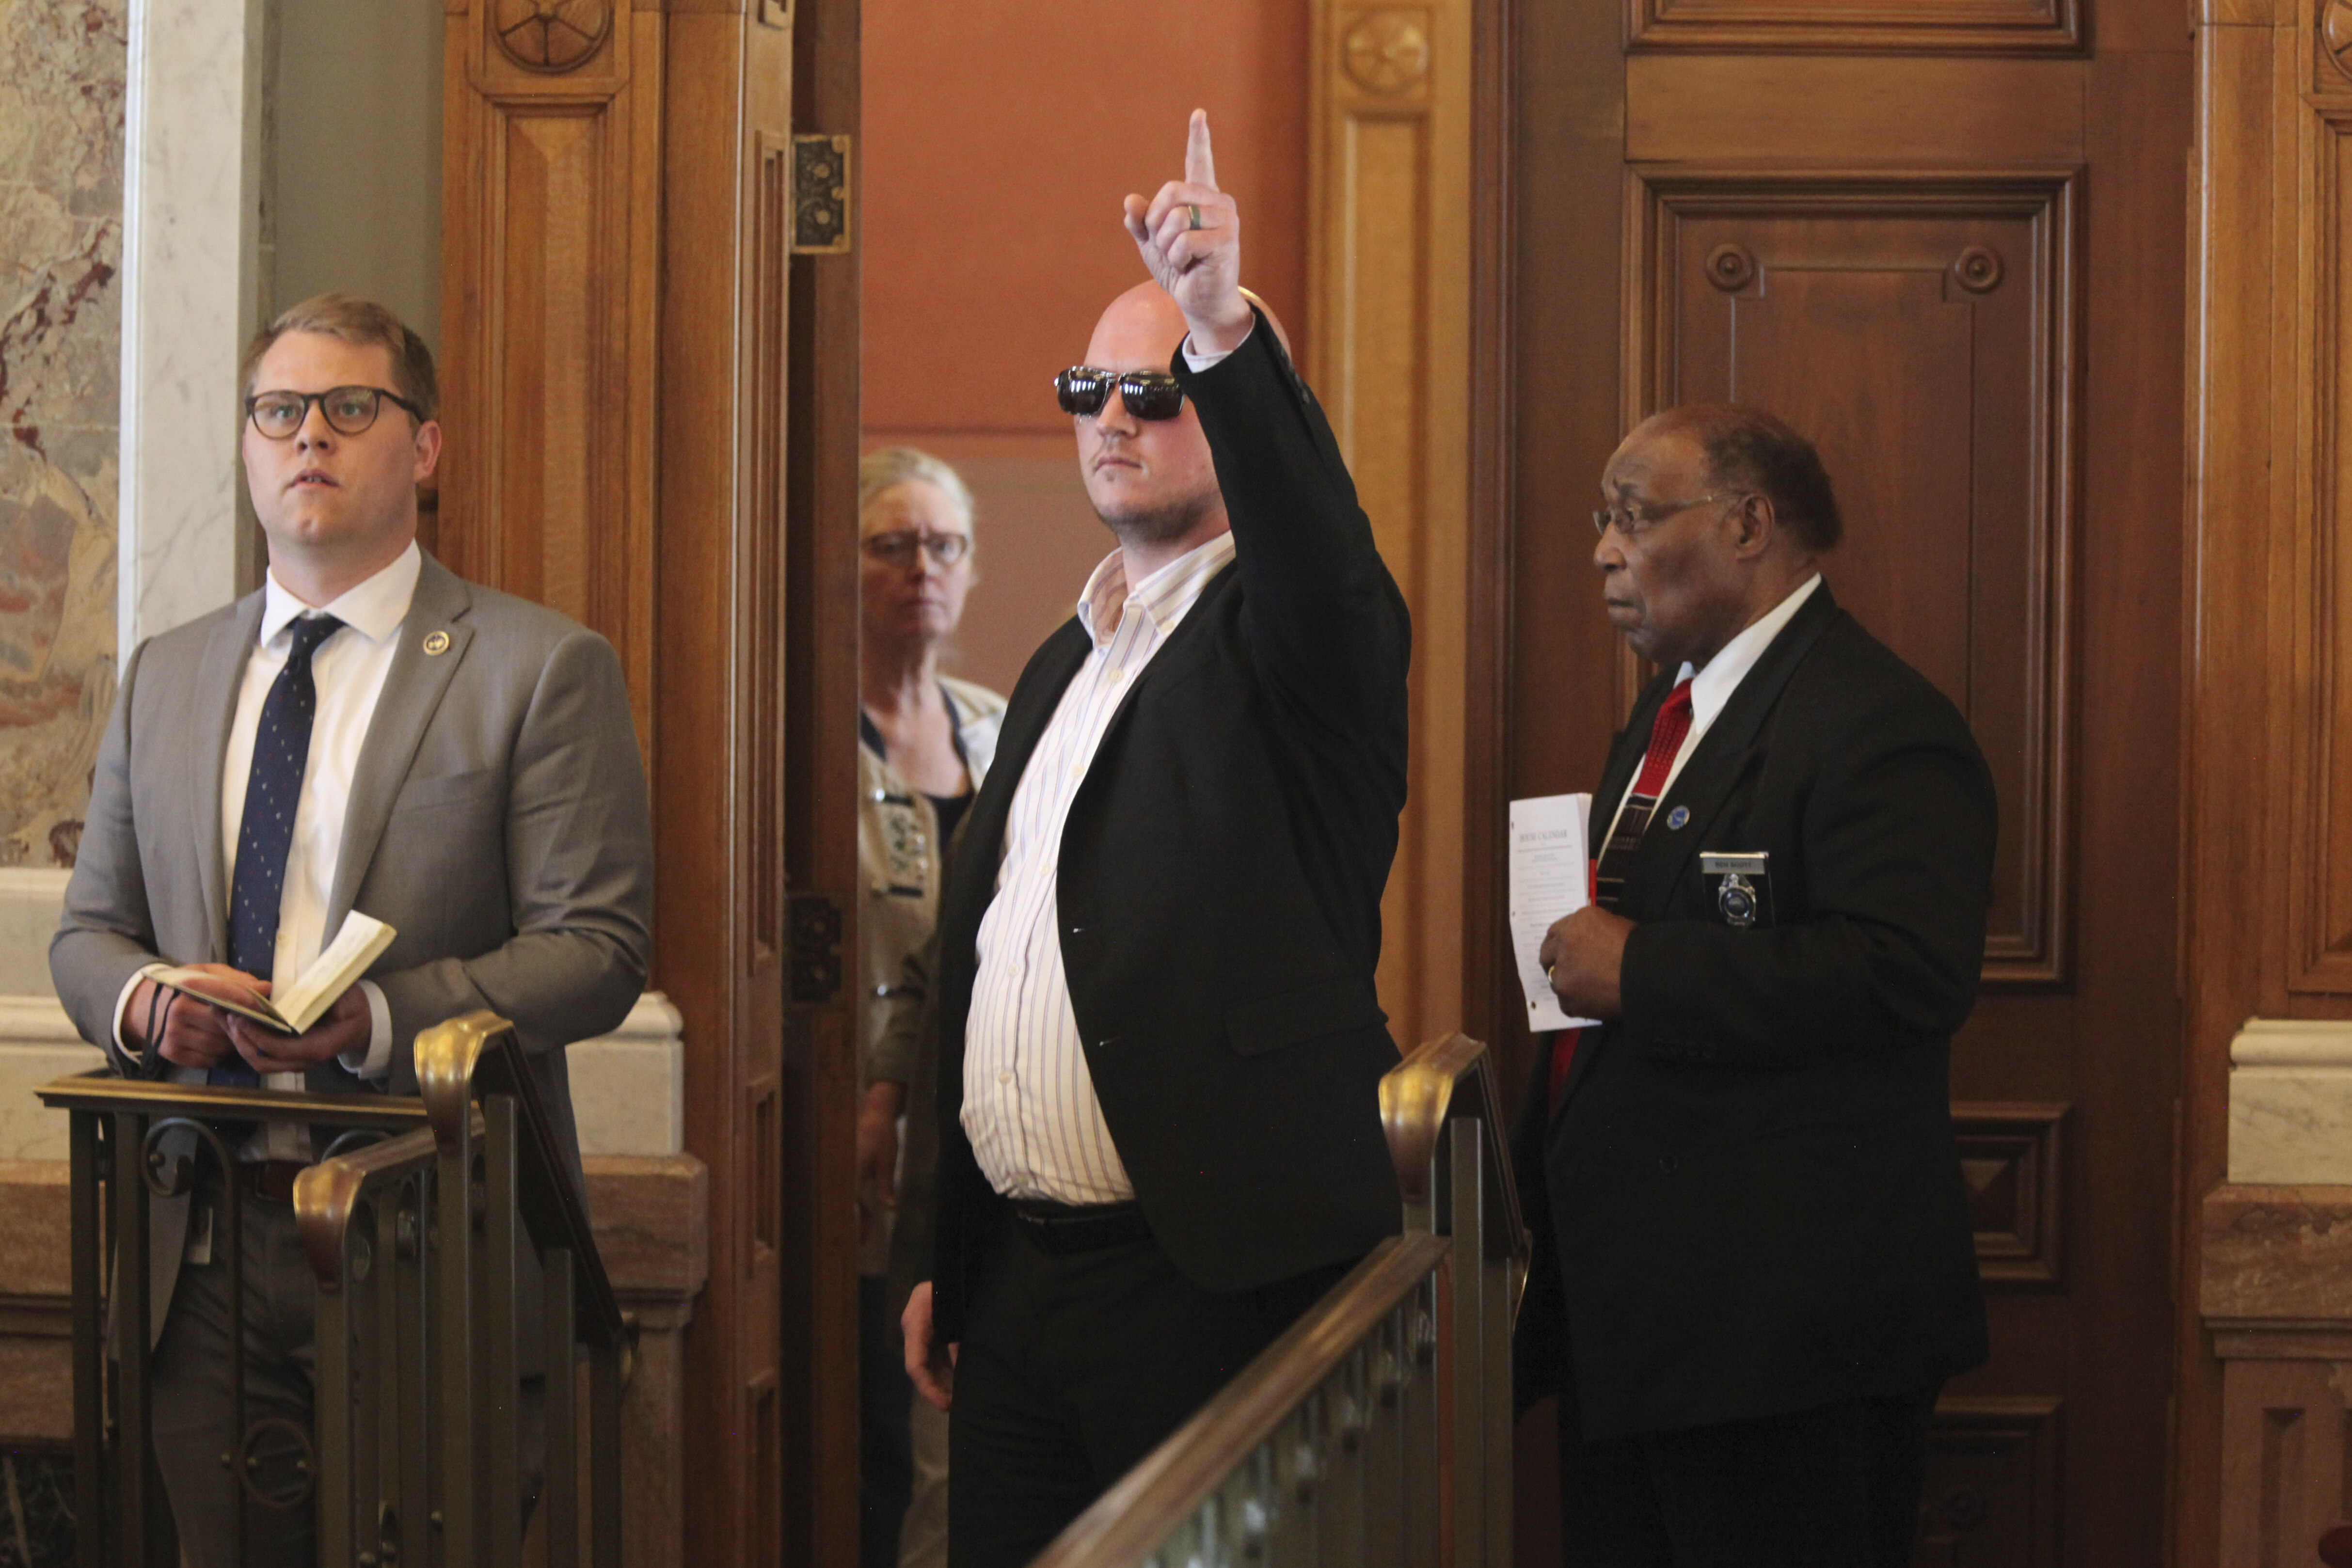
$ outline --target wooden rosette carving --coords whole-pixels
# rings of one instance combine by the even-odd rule
[[[497,0],[492,20],[492,32],[501,54],[522,69],[542,74],[565,74],[577,68],[599,53],[611,32],[614,19],[611,0]]]
[[[1420,85],[1429,74],[1432,49],[1424,13],[1407,10],[1381,10],[1367,15],[1348,31],[1342,46],[1342,64],[1349,78],[1363,89],[1381,95],[1402,94]]]

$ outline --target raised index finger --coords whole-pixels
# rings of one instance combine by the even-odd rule
[[[1185,179],[1187,183],[1216,189],[1210,132],[1205,110],[1195,109],[1190,120],[1185,162]]]

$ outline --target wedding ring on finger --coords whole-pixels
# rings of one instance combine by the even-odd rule
[[[1188,215],[1188,226],[1190,230],[1197,231],[1205,227],[1201,207],[1197,204],[1187,204],[1186,209]]]

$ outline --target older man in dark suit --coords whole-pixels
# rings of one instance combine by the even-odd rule
[[[1593,801],[1596,903],[1555,925],[1541,954],[1566,1011],[1600,1026],[1561,1035],[1544,1057],[1518,1129],[1516,1154],[1539,1251],[1519,1328],[1522,1399],[1559,1395],[1563,1529],[1572,1562],[1617,1568],[1903,1565],[1910,1563],[1928,1422],[1942,1381],[1985,1358],[1984,1317],[1948,1111],[1948,1041],[1972,1009],[1981,963],[1996,822],[1991,779],[1954,705],[1836,605],[1816,563],[1842,532],[1831,483],[1810,443],[1769,413],[1715,405],[1667,411],[1636,428],[1607,466],[1595,559],[1610,618],[1634,652],[1659,667],[1611,756]]]

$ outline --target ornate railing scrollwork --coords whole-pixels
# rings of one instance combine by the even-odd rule
[[[620,1546],[619,1414],[629,1350],[628,1333],[595,1247],[575,1172],[558,1144],[510,1025],[480,1012],[418,1036],[419,1095],[309,1094],[128,1081],[101,1072],[56,1082],[40,1095],[71,1117],[77,1514],[80,1564],[152,1563],[169,1539],[169,1515],[151,1489],[149,1204],[200,1197],[218,1216],[210,1244],[226,1270],[232,1446],[218,1457],[241,1498],[233,1556],[244,1558],[246,1509],[318,1509],[320,1563],[338,1568],[384,1568],[405,1560],[468,1567],[518,1563],[528,1506],[520,1459],[527,1399],[544,1399],[546,1563],[617,1568]],[[341,1130],[324,1140],[327,1156],[295,1177],[296,1234],[319,1287],[316,1430],[279,1416],[246,1419],[243,1341],[246,1183],[236,1176],[243,1131],[265,1123]]]

